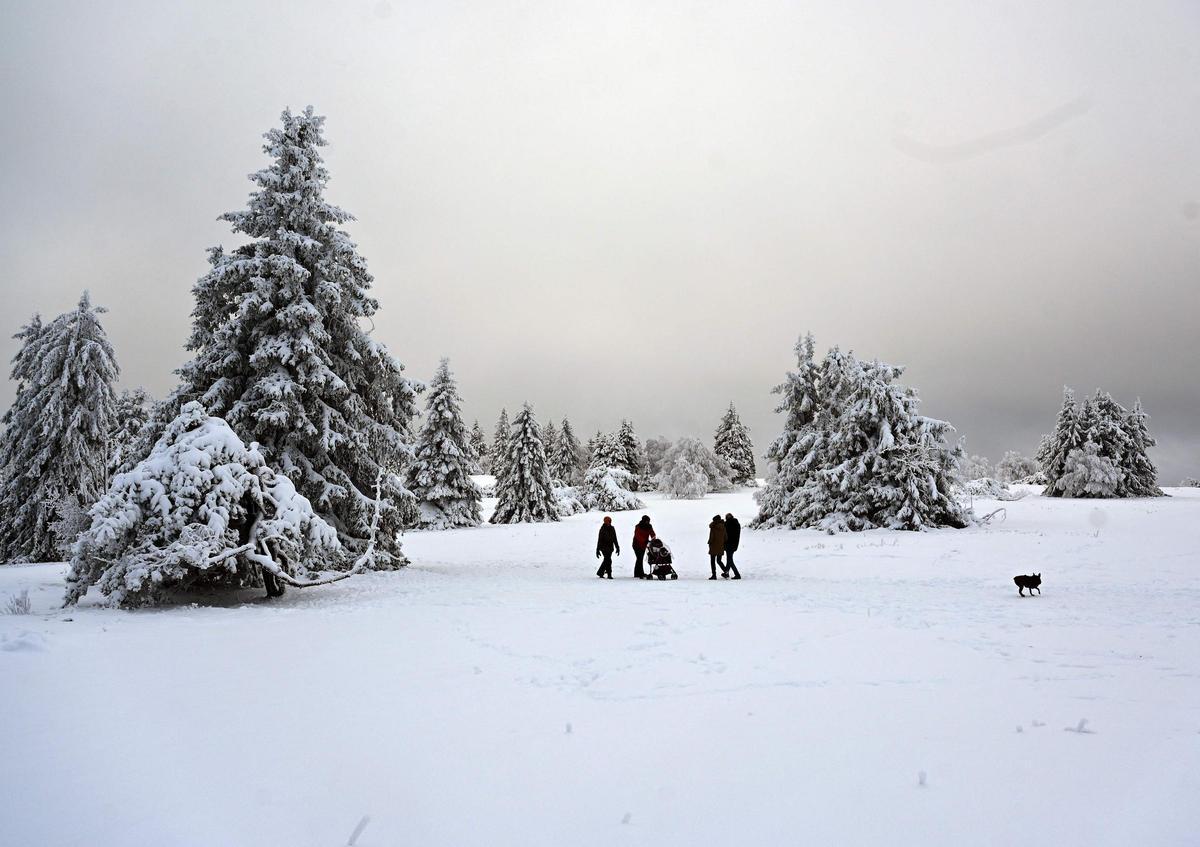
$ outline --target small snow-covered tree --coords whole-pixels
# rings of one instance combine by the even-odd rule
[[[1038,472],[1038,464],[1036,460],[1025,456],[1016,451],[1006,451],[1003,457],[997,464],[995,469],[999,480],[1004,483],[1012,483],[1021,482],[1035,478]]]
[[[1095,442],[1087,441],[1083,447],[1071,451],[1067,458],[1062,474],[1056,482],[1058,489],[1063,497],[1094,498],[1109,498],[1119,496],[1118,492],[1122,485],[1124,474],[1111,459],[1100,454],[1100,448]]]
[[[655,478],[662,470],[664,457],[673,444],[671,440],[661,436],[647,439],[645,446],[645,452],[647,459],[647,475]]]
[[[490,471],[491,461],[490,451],[485,434],[477,419],[475,421],[471,433],[471,446],[475,459],[472,469],[474,474],[485,474]]]
[[[551,478],[566,483],[568,480],[563,480],[555,475],[557,452],[560,438],[559,431],[552,419],[540,428],[547,460],[547,464],[550,471]]]
[[[589,469],[599,467],[624,467],[623,462],[625,455],[623,447],[615,434],[609,433],[597,433],[591,443]]]
[[[506,408],[502,408],[494,432],[492,444],[492,453],[491,472],[495,478],[497,491],[506,473],[506,465],[508,453],[508,442],[511,432],[511,428]]]
[[[743,425],[733,404],[731,402],[715,433],[713,453],[723,458],[732,470],[732,480],[735,485],[748,485],[756,479],[756,468],[753,445],[747,428]]]
[[[583,487],[583,501],[589,510],[611,512],[642,509],[645,505],[632,490],[635,481],[633,475],[623,468],[611,466],[603,467],[597,466],[589,469],[585,476]]]
[[[1074,393],[1070,388],[1064,387],[1062,404],[1054,430],[1039,448],[1038,461],[1047,478],[1047,486],[1043,493],[1047,496],[1064,496],[1059,481],[1064,472],[1068,455],[1074,450],[1082,448],[1087,439],[1080,412],[1075,401]]]
[[[1185,477],[1180,484],[1181,487],[1200,487],[1200,478],[1192,477]]]
[[[670,494],[681,489],[677,488],[674,480],[688,480],[693,470],[697,470],[705,476],[704,493],[728,490],[733,487],[732,477],[734,473],[725,460],[710,450],[697,438],[686,437],[677,440],[663,457],[662,470],[655,481],[656,489]],[[676,466],[682,463],[688,466],[685,472],[676,475]]]
[[[43,325],[37,316],[16,335],[22,345],[13,360],[12,378],[17,384],[15,400],[2,419],[5,429],[0,448],[0,560],[56,561],[63,539],[56,536],[54,526],[62,527],[60,506],[71,497],[80,509],[88,509],[104,491],[107,480],[108,437],[113,420],[115,397],[112,385],[119,374],[112,348],[98,317],[105,310],[92,306],[88,292],[84,292],[76,308]]]
[[[583,469],[587,459],[581,446],[568,419],[564,418],[558,436],[558,441],[552,453],[552,476],[568,485],[576,485],[581,481]]]
[[[1147,452],[1148,448],[1156,446],[1156,441],[1149,433],[1147,423],[1149,417],[1145,412],[1139,397],[1123,422],[1125,430],[1128,450],[1122,465],[1128,492],[1131,496],[1164,496],[1157,483],[1157,470]]]
[[[702,499],[709,491],[709,479],[701,467],[690,460],[687,456],[683,455],[676,460],[669,471],[663,471],[656,483],[659,489],[672,499]]]
[[[646,461],[642,444],[635,431],[631,422],[627,420],[623,420],[616,436],[621,452],[621,459],[620,466],[626,469],[632,477],[632,490],[637,490],[641,477],[646,473]]]
[[[428,390],[424,425],[417,439],[414,458],[408,467],[408,488],[414,493],[418,503],[417,528],[436,530],[476,526],[481,523],[480,508],[482,493],[471,477],[474,456],[460,409],[461,400],[447,360],[443,357]]]
[[[979,479],[988,478],[993,475],[990,461],[986,457],[978,455],[964,456],[958,466],[957,478],[964,482]]]
[[[812,344],[810,336],[797,350],[801,367],[781,386],[788,429],[776,441],[770,454],[779,464],[779,473],[760,494],[757,527],[814,527],[834,532],[880,527],[913,530],[939,526],[963,527],[969,523],[970,513],[953,497],[952,484],[962,448],[946,444],[952,428],[948,423],[919,415],[916,391],[897,382],[904,369],[876,361],[866,362],[832,347],[815,375],[811,372]]]
[[[136,462],[136,450],[143,427],[147,426],[153,401],[145,390],[139,387],[122,391],[116,398],[113,418],[108,436],[108,479],[117,473],[131,468]]]
[[[162,602],[172,590],[199,587],[250,587],[281,580],[291,585],[323,565],[330,566],[343,555],[336,531],[319,517],[287,477],[272,470],[257,445],[246,445],[221,418],[208,416],[199,402],[187,403],[146,458],[128,472],[119,474],[91,512],[91,525],[76,543],[67,580],[66,603],[76,603],[94,584],[115,605],[130,607]]]
[[[497,479],[496,495],[499,501],[490,521],[496,523],[539,522],[558,521],[559,515],[540,430],[530,405],[526,404],[515,418],[507,441],[503,477]]]
[[[228,253],[219,248],[209,251],[210,270],[195,283],[192,333],[187,346],[195,356],[179,371],[181,385],[156,411],[147,435],[155,437],[187,401],[197,400],[247,442],[255,442],[271,467],[291,480],[338,534],[345,549],[356,554],[377,540],[372,561],[382,569],[405,565],[399,536],[415,516],[415,500],[403,483],[404,466],[411,457],[412,429],[418,385],[404,376],[402,364],[363,328],[376,315],[379,304],[371,295],[373,278],[343,226],[353,217],[324,198],[329,176],[322,159],[324,119],[310,107],[300,113],[284,110],[280,126],[265,133],[269,165],[250,176],[254,186],[246,209],[221,216],[244,243]],[[378,481],[382,499],[372,495]]]

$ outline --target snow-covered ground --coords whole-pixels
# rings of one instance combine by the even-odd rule
[[[560,523],[408,535],[405,547],[415,564],[403,573],[369,575],[268,602],[196,606],[130,613],[89,606],[59,612],[63,566],[0,567],[0,600],[29,587],[35,614],[0,617],[0,841],[15,845],[344,845],[364,814],[371,817],[357,845],[698,845],[709,844],[1064,845],[1197,844],[1200,836],[1200,489],[1173,489],[1171,498],[1131,501],[976,501],[979,512],[1007,507],[1007,521],[972,530],[823,536],[813,532],[743,532],[742,582],[707,582],[706,523],[714,513],[753,514],[749,492],[678,503],[649,496],[647,512],[676,555],[679,582],[634,582],[629,552],[616,561],[617,581],[598,581],[592,556],[599,515],[581,515]],[[1044,596],[1019,599],[1011,577],[1041,571]],[[624,545],[639,512],[614,516]]]

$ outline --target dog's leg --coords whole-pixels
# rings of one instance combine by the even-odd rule
[[[1025,596],[1023,593],[1023,586],[1018,586],[1019,594],[1021,597]]]

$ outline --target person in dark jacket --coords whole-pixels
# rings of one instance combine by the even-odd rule
[[[620,553],[619,545],[615,528],[612,524],[612,518],[606,516],[599,531],[596,553],[597,558],[602,558],[602,563],[597,573],[597,577],[612,579],[612,557],[614,550],[619,557]]]
[[[734,561],[734,554],[737,550],[740,542],[740,535],[741,529],[740,522],[730,513],[725,516],[725,522],[726,535],[724,549],[726,555],[723,575],[727,577],[731,570],[733,574],[732,579],[742,579]]]
[[[634,577],[640,579],[651,577],[644,571],[643,562],[647,546],[650,540],[657,537],[648,515],[643,515],[640,521],[636,526],[633,537],[632,546],[636,558],[635,562]]]
[[[710,530],[708,544],[710,558],[711,580],[716,580],[717,565],[720,565],[723,575],[726,569],[722,557],[725,551],[726,533],[725,524],[720,515],[715,515],[709,526]]]

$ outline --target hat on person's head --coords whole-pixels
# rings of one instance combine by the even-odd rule
[[[650,521],[650,516],[646,515],[643,515],[641,519],[643,521]]]
[[[714,515],[713,519],[714,521],[718,521],[722,520],[720,515],[718,514],[719,515]]]

